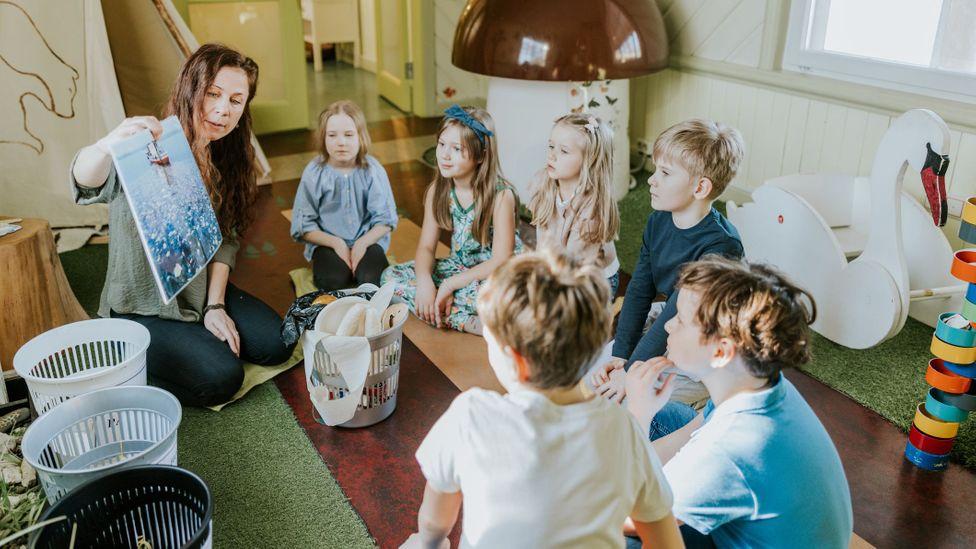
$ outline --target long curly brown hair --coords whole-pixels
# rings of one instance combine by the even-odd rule
[[[258,66],[253,60],[237,51],[222,44],[208,43],[199,47],[183,64],[164,111],[165,116],[175,115],[179,118],[203,177],[222,232],[225,236],[242,235],[253,220],[257,189],[258,170],[251,138],[252,120],[249,106],[255,95],[258,78]],[[249,91],[242,115],[236,127],[227,135],[215,141],[208,141],[196,132],[197,125],[202,122],[204,99],[218,72],[225,67],[238,68],[247,75]]]

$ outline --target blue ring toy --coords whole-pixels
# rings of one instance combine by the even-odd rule
[[[905,459],[921,469],[932,471],[940,471],[944,470],[948,467],[949,459],[949,454],[939,455],[931,454],[920,450],[907,441],[905,451]]]
[[[966,221],[961,220],[960,227],[958,235],[960,239],[968,243],[976,244],[976,225],[970,223]]]
[[[942,361],[946,368],[957,375],[971,379],[976,379],[976,363],[968,364],[959,364]]]
[[[966,420],[969,412],[956,407],[947,403],[944,395],[946,393],[934,387],[929,390],[926,398],[925,409],[934,417],[947,422],[953,422],[960,423]]]
[[[976,284],[969,283],[967,287],[966,300],[972,302],[976,302]]]
[[[944,396],[944,402],[957,408],[971,412],[976,410],[976,394],[971,393],[959,394],[954,394],[946,393]]]
[[[944,342],[959,347],[972,347],[976,346],[976,330],[955,328],[945,323],[945,320],[958,313],[952,312],[947,312],[939,315],[935,333],[938,338]]]

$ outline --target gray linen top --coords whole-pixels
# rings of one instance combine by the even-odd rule
[[[322,161],[322,157],[318,156],[307,165],[303,173],[295,198],[292,215],[291,234],[296,241],[305,243],[304,256],[310,262],[317,245],[304,240],[304,234],[313,231],[321,231],[341,239],[350,247],[367,232],[377,225],[385,225],[395,230],[398,220],[394,198],[387,172],[375,157],[367,155],[367,167],[357,167],[345,175]],[[392,236],[388,232],[376,242],[386,253]]]
[[[114,165],[102,186],[95,188],[82,187],[74,178],[73,170],[77,155],[68,168],[74,202],[81,205],[100,203],[109,203],[109,252],[107,273],[99,304],[98,315],[108,318],[111,311],[124,314],[135,314],[188,322],[197,322],[201,320],[207,294],[208,274],[206,269],[189,283],[168,305],[164,305],[156,284],[132,214]],[[233,269],[240,245],[237,239],[224,235],[222,243],[211,261],[225,263]]]

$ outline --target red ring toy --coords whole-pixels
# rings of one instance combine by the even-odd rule
[[[925,375],[926,382],[930,385],[948,393],[957,394],[965,393],[969,390],[972,380],[958,375],[947,369],[943,363],[943,359],[934,358],[929,361],[928,368]]]
[[[976,283],[976,249],[963,249],[954,253],[953,259],[950,270],[951,275],[965,282],[972,283]]]
[[[955,442],[955,438],[939,438],[928,435],[920,431],[913,423],[909,432],[909,439],[912,445],[921,450],[928,453],[938,455],[944,455],[949,453]]]

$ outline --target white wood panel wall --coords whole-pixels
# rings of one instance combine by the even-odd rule
[[[745,160],[727,196],[740,201],[764,181],[775,176],[797,173],[838,173],[869,175],[877,146],[892,119],[890,115],[735,82],[715,77],[672,70],[666,70],[647,78],[647,104],[644,123],[645,137],[649,142],[670,125],[689,118],[706,117],[734,126],[743,134],[747,149]],[[946,184],[950,199],[950,212],[957,215],[962,201],[976,193],[976,134],[951,130],[950,163]],[[910,169],[906,177],[906,189],[924,202],[920,178]],[[955,221],[945,230],[955,245],[960,245],[953,235],[959,226]]]
[[[755,67],[759,66],[760,53],[767,0],[657,0],[667,29],[672,54],[698,57]]]

